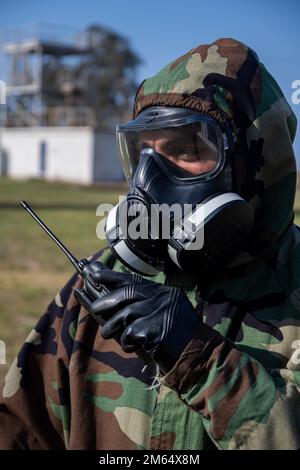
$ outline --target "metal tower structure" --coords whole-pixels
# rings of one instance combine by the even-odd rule
[[[83,125],[94,126],[93,110],[84,105],[82,97],[82,91],[70,75],[68,66],[78,63],[88,51],[87,46],[83,43],[82,36],[73,32],[69,33],[67,28],[55,26],[39,25],[16,30],[2,31],[0,37],[0,46],[1,60],[0,77],[6,84],[6,127],[58,126],[76,126]]]

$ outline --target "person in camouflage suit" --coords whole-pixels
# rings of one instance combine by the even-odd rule
[[[300,231],[293,223],[293,209],[296,185],[296,167],[292,144],[296,129],[296,119],[278,85],[259,60],[255,52],[239,41],[226,38],[194,48],[142,83],[135,98],[134,117],[149,106],[176,106],[195,110],[222,122],[226,120],[238,130],[239,139],[231,163],[235,176],[236,192],[251,204],[255,212],[255,226],[247,251],[240,252],[224,271],[204,288],[189,285],[188,278],[172,273],[160,273],[152,280],[158,283],[181,286],[203,322],[171,370],[158,379],[157,387],[152,385],[158,371],[154,362],[142,373],[143,363],[134,352],[126,354],[114,339],[103,339],[96,321],[76,300],[72,290],[82,287],[82,279],[76,273],[57,295],[25,342],[5,379],[0,406],[0,448],[5,449],[226,449],[300,449]],[[108,249],[94,256],[116,272],[131,273]]]

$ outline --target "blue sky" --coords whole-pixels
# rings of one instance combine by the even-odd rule
[[[291,99],[293,91],[291,87],[292,82],[300,79],[300,2],[296,0],[250,0],[246,1],[230,0],[181,0],[86,0],[82,1],[56,0],[45,2],[38,0],[1,0],[0,28],[12,28],[31,23],[44,23],[71,26],[82,30],[87,24],[96,23],[112,28],[130,39],[132,46],[144,61],[138,72],[138,81],[153,74],[163,66],[199,43],[210,42],[218,37],[231,37],[241,40],[257,51],[261,60],[277,80],[298,118],[299,128],[296,139],[295,148],[299,168],[300,166],[300,104],[292,104]]]

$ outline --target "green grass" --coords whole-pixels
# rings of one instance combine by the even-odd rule
[[[78,258],[87,257],[99,250],[106,244],[105,240],[99,240],[96,235],[96,226],[100,219],[96,214],[96,208],[101,203],[116,203],[119,195],[126,193],[125,185],[84,187],[59,183],[50,183],[39,181],[12,181],[3,179],[0,184],[0,281],[1,285],[0,296],[0,339],[6,342],[7,366],[0,365],[0,380],[2,379],[22,343],[59,288],[63,286],[74,271],[73,267],[51,240],[19,204],[20,200],[25,200],[32,205],[38,214],[73,253]]]
[[[10,270],[20,270],[32,269],[44,271],[71,271],[67,260],[50,239],[23,208],[18,203],[23,199],[31,204],[38,214],[55,233],[77,257],[85,257],[101,248],[105,242],[96,238],[96,227],[101,218],[96,215],[96,208],[101,203],[107,203],[116,204],[119,194],[124,194],[126,190],[124,186],[114,188],[92,187],[83,187],[72,185],[65,185],[61,183],[49,183],[38,181],[19,182],[3,180],[0,186],[0,237],[1,241],[0,252],[0,271],[7,269],[8,265]],[[10,206],[4,208],[5,204]]]
[[[7,355],[7,366],[0,365],[0,381],[4,377],[10,363],[17,353],[22,343],[59,288],[63,286],[74,270],[68,261],[49,238],[25,211],[19,205],[20,200],[26,199],[37,211],[40,216],[74,254],[78,258],[87,257],[102,248],[106,241],[97,239],[95,231],[100,218],[96,216],[96,207],[101,203],[116,203],[119,195],[127,193],[124,185],[112,187],[99,186],[87,187],[39,181],[22,181],[1,180],[0,187],[0,339],[6,341]],[[295,222],[300,226],[300,191],[298,191],[296,202],[296,215]]]
[[[26,270],[31,269],[45,271],[54,271],[69,270],[69,263],[65,257],[47,235],[23,209],[19,208],[17,209],[0,209],[0,218],[1,222],[0,229],[1,244],[0,251],[0,270]],[[96,216],[95,211],[91,210],[79,210],[74,209],[62,210],[52,210],[42,209],[36,211],[40,216],[52,230],[77,257],[85,257],[96,251],[103,246],[104,240],[99,240],[96,236],[96,226],[100,218]]]
[[[21,181],[6,179],[1,179],[0,190],[0,203],[18,204],[20,200],[24,199],[35,204],[54,204],[64,206],[71,203],[75,206],[88,205],[93,209],[98,205],[105,202],[109,202],[116,197],[117,194],[126,192],[126,186],[122,184],[114,185],[105,185],[83,186],[73,184],[69,184],[57,182],[49,182],[38,180]]]

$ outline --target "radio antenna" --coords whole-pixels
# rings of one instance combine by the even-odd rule
[[[82,268],[80,261],[79,261],[54,234],[32,209],[26,201],[21,201],[21,205],[34,219],[50,237],[55,243],[64,253],[78,272],[81,274]]]

